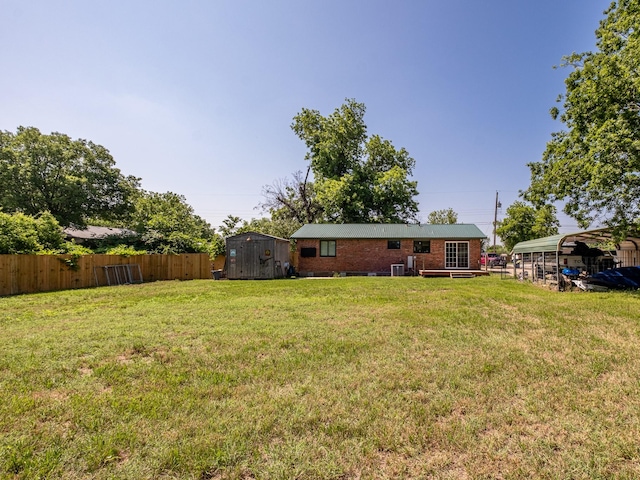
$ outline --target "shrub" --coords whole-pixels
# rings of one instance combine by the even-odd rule
[[[139,250],[132,246],[123,244],[121,244],[114,247],[108,249],[104,252],[109,255],[114,255],[129,256],[142,255],[148,253],[144,250]]]
[[[12,215],[0,213],[0,254],[34,253],[42,248],[38,242],[37,232],[33,220],[21,213]]]
[[[8,214],[0,212],[0,254],[29,254],[44,253],[50,251],[56,251],[62,248],[65,242],[62,229],[55,218],[48,212],[44,212],[37,218],[20,213]]]

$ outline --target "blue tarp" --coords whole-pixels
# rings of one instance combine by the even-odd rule
[[[623,267],[615,269],[606,270],[592,275],[586,280],[590,283],[606,286],[613,289],[640,289],[640,266],[634,266],[632,267]]]

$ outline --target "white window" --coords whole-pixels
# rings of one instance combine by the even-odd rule
[[[469,242],[445,242],[445,268],[469,268]]]

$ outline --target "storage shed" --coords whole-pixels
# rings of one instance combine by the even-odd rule
[[[228,279],[268,279],[281,278],[285,276],[285,270],[290,261],[290,245],[289,240],[255,232],[247,232],[226,238],[226,267]]]

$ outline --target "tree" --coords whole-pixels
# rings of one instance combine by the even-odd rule
[[[556,217],[556,210],[554,206],[548,205],[538,208],[521,201],[515,201],[506,211],[506,216],[504,220],[500,222],[496,232],[500,237],[506,248],[509,252],[518,243],[524,241],[547,236],[553,235],[558,233],[559,222]]]
[[[456,224],[458,221],[458,215],[453,209],[449,208],[447,209],[432,211],[428,216],[428,223],[433,224]]]
[[[301,227],[300,223],[288,217],[280,218],[277,214],[269,218],[261,218],[257,219],[253,218],[249,221],[244,220],[237,216],[229,215],[223,220],[223,224],[219,228],[221,234],[225,237],[247,232],[256,232],[281,238],[288,239],[296,231]]]
[[[540,162],[530,163],[531,184],[524,197],[538,205],[560,200],[565,202],[564,211],[585,228],[596,221],[615,228],[619,235],[639,224],[640,214],[640,70],[638,60],[640,56],[640,6],[636,0],[620,0],[612,3],[596,31],[597,51],[571,55],[564,58],[562,66],[573,68],[565,81],[567,94],[558,98],[558,102],[564,102],[561,109],[555,107],[551,109],[552,118],[561,120],[567,129],[553,134]]]
[[[284,221],[290,221],[295,222],[299,226],[308,223],[314,223],[322,218],[323,209],[317,199],[313,182],[309,178],[311,170],[310,164],[305,175],[300,171],[293,172],[291,179],[282,179],[276,180],[273,184],[263,187],[263,195],[266,201],[260,205],[264,211],[270,212],[272,217],[276,217]]]
[[[162,193],[150,192],[141,192],[135,204],[135,209],[129,226],[141,235],[142,242],[148,251],[158,253],[181,253],[208,252],[210,243],[215,240],[215,233],[209,224],[203,219],[194,213],[193,209],[186,201],[185,197],[171,192]]]
[[[277,216],[269,218],[252,219],[243,226],[239,231],[253,231],[285,239],[289,239],[302,225],[298,222],[288,218],[279,218]]]
[[[232,236],[238,233],[243,227],[247,225],[247,222],[241,219],[243,218],[229,214],[223,221],[223,225],[219,226],[218,229],[223,237],[227,237]]]
[[[6,131],[0,131],[0,206],[6,212],[20,212],[35,216],[45,211],[50,212],[63,226],[84,226],[87,218],[92,217],[114,220],[125,217],[133,210],[133,198],[139,185],[139,179],[131,176],[126,177],[115,167],[115,163],[108,150],[101,146],[85,140],[73,140],[66,135],[59,133],[44,135],[34,127],[19,127],[16,134]]]
[[[365,105],[348,98],[344,104],[327,117],[323,116],[316,110],[304,109],[295,117],[291,126],[296,135],[305,142],[308,149],[305,159],[309,162],[309,169],[303,182],[301,173],[292,183],[283,183],[282,188],[266,189],[267,204],[276,211],[283,208],[289,217],[303,223],[311,221],[323,221],[339,223],[405,222],[414,221],[418,208],[414,198],[417,194],[417,182],[409,180],[416,162],[403,147],[398,150],[388,141],[377,135],[368,138],[364,121]],[[313,184],[307,180],[309,171],[313,174]],[[301,193],[301,186],[306,194]]]
[[[64,251],[65,242],[62,228],[51,214],[45,212],[37,218],[20,213],[10,214],[0,212],[0,254],[32,254]]]

